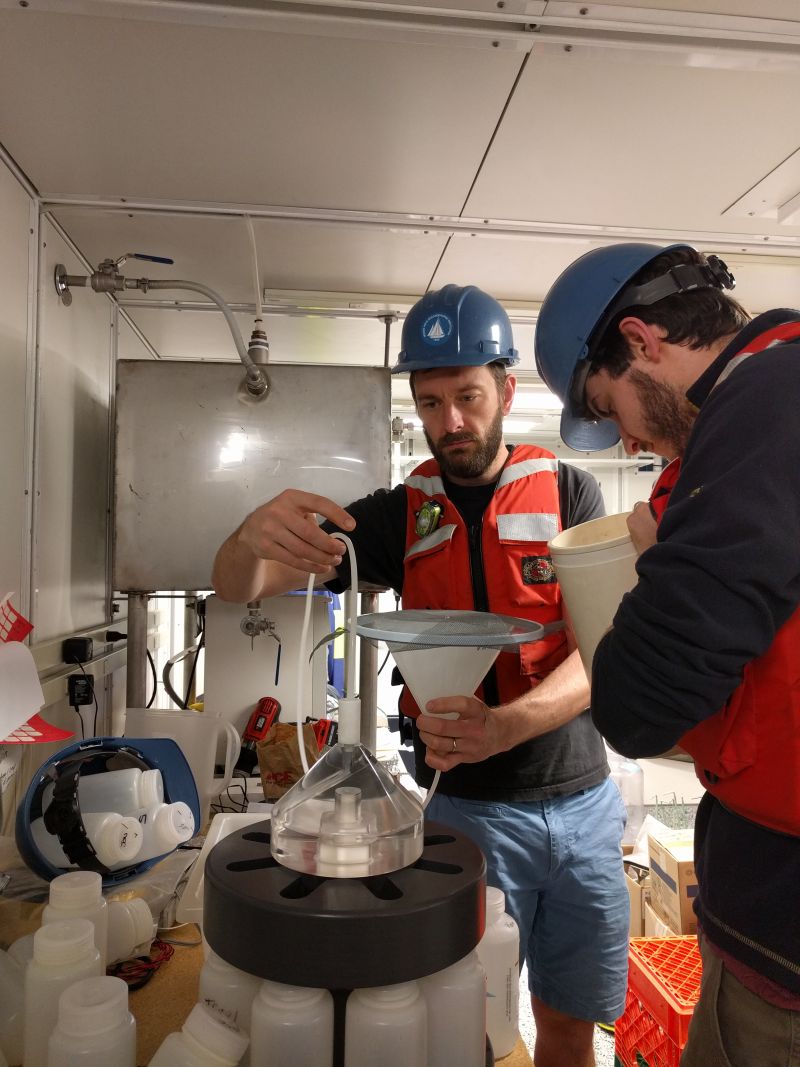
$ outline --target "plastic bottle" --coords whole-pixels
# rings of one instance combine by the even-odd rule
[[[644,820],[644,775],[641,765],[636,761],[622,756],[606,745],[606,750],[612,778],[619,790],[627,811],[627,823],[621,842],[623,846],[635,844],[636,838]]]
[[[137,768],[126,768],[120,770],[81,775],[78,786],[78,797],[81,811],[97,812],[111,810],[125,815],[134,813],[139,809],[147,809],[164,802],[164,790],[161,772],[157,769],[141,770]]]
[[[169,1033],[150,1061],[149,1067],[237,1067],[248,1046],[248,1035],[223,1023],[218,1016],[212,1015],[201,1003],[193,1007],[180,1032]]]
[[[233,966],[209,949],[199,977],[199,1001],[210,1013],[218,1015],[225,1024],[236,1027],[246,1033],[251,1033],[251,1014],[253,1001],[262,983],[260,978]],[[251,1047],[241,1061],[244,1067],[249,1063],[252,1046],[252,1033],[251,1036]]]
[[[328,990],[287,985],[264,980],[252,1004],[250,1061],[254,1067],[297,1067],[301,1064],[311,1067],[333,1067],[333,1031],[334,1011],[332,995]]]
[[[140,809],[132,813],[142,827],[143,839],[140,851],[136,858],[137,863],[163,855],[172,851],[180,844],[190,839],[195,834],[195,821],[190,807],[184,802],[159,803],[145,809]],[[125,866],[124,862],[114,866]]]
[[[23,1056],[24,1008],[23,968],[6,952],[0,949],[0,1056],[4,1056],[12,1064],[21,1064]]]
[[[98,860],[110,868],[114,866],[125,866],[136,861],[143,842],[143,831],[136,818],[123,816],[115,812],[95,813],[82,813],[84,829],[96,852]],[[48,862],[58,867],[78,867],[65,855],[58,837],[49,833],[42,817],[31,822],[31,831],[34,842]]]
[[[484,1067],[486,1058],[486,975],[475,951],[449,967],[420,979],[420,985],[426,1002],[428,1025],[428,1067],[450,1067],[454,1064],[464,1067]]]
[[[157,931],[157,923],[153,918],[150,906],[141,898],[135,897],[128,900],[108,900],[108,965],[113,964],[139,956],[148,954]]]
[[[66,873],[57,877],[50,882],[49,901],[42,913],[42,923],[46,924],[63,919],[86,918],[93,923],[95,946],[100,954],[103,974],[108,964],[108,906],[102,894],[102,879],[98,872],[80,870]]]
[[[136,1067],[136,1022],[128,1007],[128,988],[124,981],[111,975],[82,979],[64,990],[59,1000],[57,1023],[50,1037],[47,1067],[124,1067]]]
[[[94,927],[87,918],[64,919],[44,925],[36,932],[34,939],[34,955],[27,967],[25,977],[24,1067],[47,1067],[49,1038],[57,1022],[59,997],[67,987],[84,978],[101,976],[100,955],[94,944]]]
[[[9,945],[8,952],[9,956],[16,962],[17,962],[24,972],[28,962],[33,956],[33,947],[34,933],[24,934]]]
[[[345,1034],[345,1067],[427,1067],[427,1009],[418,982],[410,982],[387,986],[354,990],[347,999]]]
[[[505,894],[498,888],[486,887],[486,929],[476,951],[485,972],[487,981],[486,1024],[495,1059],[508,1055],[514,1049],[518,1036],[519,1010],[519,958],[520,948],[518,927],[514,919],[505,912]]]

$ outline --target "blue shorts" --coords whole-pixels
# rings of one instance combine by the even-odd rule
[[[426,817],[451,826],[473,839],[487,859],[487,884],[501,888],[506,896],[506,910],[519,925],[522,951],[527,961],[530,992],[553,1009],[586,1021],[613,1021],[623,1013],[627,984],[629,901],[622,864],[621,842],[626,815],[620,792],[610,778],[600,784],[573,794],[540,801],[505,803],[475,801],[435,794],[426,810]]]

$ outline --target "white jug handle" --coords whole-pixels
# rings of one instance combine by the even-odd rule
[[[233,778],[234,768],[238,760],[241,749],[241,739],[239,733],[231,723],[226,721],[222,724],[226,734],[226,750],[223,777],[214,781],[214,789],[220,793],[230,785]]]

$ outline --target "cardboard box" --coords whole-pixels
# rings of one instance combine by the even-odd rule
[[[693,909],[693,903],[698,891],[697,880],[694,867],[693,830],[662,830],[648,836],[648,846],[650,861],[651,894],[651,906],[660,919],[677,934],[695,934],[697,929],[697,921]]]
[[[649,878],[647,870],[636,865],[624,863],[626,881],[630,902],[630,916],[629,937],[636,937],[645,936],[643,931],[644,903],[649,896]]]
[[[656,913],[653,909],[649,901],[643,901],[643,936],[657,938],[680,936],[675,931],[668,926]]]

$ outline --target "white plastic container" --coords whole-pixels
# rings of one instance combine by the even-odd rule
[[[139,809],[148,809],[164,802],[164,790],[161,772],[157,769],[142,770],[137,767],[80,776],[78,795],[81,811],[99,812],[106,811],[115,811],[125,815],[134,813]]]
[[[36,932],[34,939],[34,955],[26,969],[25,984],[24,1067],[47,1067],[49,1037],[57,1024],[59,995],[68,987],[83,978],[102,976],[100,955],[94,944],[94,927],[87,918],[64,919],[44,925]]]
[[[483,936],[477,947],[476,952],[486,974],[486,1026],[495,1059],[506,1056],[514,1049],[518,1036],[519,1014],[519,965],[520,945],[518,928],[514,919],[505,912],[505,895],[499,888],[486,887],[486,928]]]
[[[61,994],[58,1007],[58,1021],[49,1041],[48,1067],[136,1067],[136,1022],[128,1007],[128,988],[124,981],[111,975],[82,979],[70,986]]]
[[[157,931],[157,924],[146,901],[141,898],[135,897],[128,900],[108,900],[108,965],[148,954]]]
[[[29,961],[33,956],[33,949],[34,933],[30,933],[22,936],[10,944],[8,950],[9,955],[24,971]]]
[[[0,949],[0,1054],[11,1064],[21,1064],[23,1056],[24,1010],[24,973],[22,967],[6,952]]]
[[[97,872],[80,870],[66,873],[53,879],[50,884],[49,895],[49,902],[43,910],[42,923],[46,924],[64,919],[85,918],[92,922],[94,929],[94,941],[101,958],[103,974],[108,964],[108,906],[103,896],[101,875]]]
[[[260,978],[233,966],[209,949],[208,954],[201,969],[199,979],[199,1001],[210,1013],[218,1015],[225,1024],[236,1027],[242,1031],[251,1035],[251,1046],[241,1061],[243,1065],[249,1064],[252,1048],[251,1019],[253,1001],[262,983]]]
[[[250,1060],[253,1067],[298,1067],[302,1064],[311,1067],[331,1067],[333,1060],[333,1029],[334,1009],[332,995],[328,990],[293,986],[264,980],[252,1004]]]
[[[136,859],[137,863],[167,854],[172,851],[180,844],[192,838],[195,832],[195,821],[190,807],[181,801],[172,803],[158,803],[146,809],[140,809],[132,813],[142,827],[143,841],[141,849]]]
[[[417,981],[387,986],[354,990],[347,999],[345,1041],[345,1067],[427,1067],[427,1011],[425,1001]]]
[[[123,816],[116,812],[94,813],[82,813],[82,820],[86,833],[96,852],[98,859],[109,868],[126,866],[136,861],[143,842],[143,830],[136,818]],[[76,867],[63,851],[58,837],[49,833],[42,817],[31,822],[31,833],[35,843],[48,862],[58,867]]]
[[[428,1067],[452,1067],[455,1063],[462,1067],[484,1067],[486,1056],[486,975],[475,951],[449,967],[421,979],[420,984],[427,1008],[428,1055],[427,1060]]]
[[[81,812],[96,812],[115,811],[124,815],[132,814],[139,809],[148,808],[164,802],[163,780],[159,769],[152,769],[126,768],[120,770],[81,775],[78,781],[78,799]],[[54,785],[49,783],[42,793],[42,808],[45,812],[52,798]]]
[[[549,548],[553,565],[570,618],[576,641],[585,670],[590,675],[593,655],[601,638],[610,626],[623,595],[637,583],[635,567],[637,553],[627,528],[628,513],[621,513],[592,520],[563,531],[550,541]]]
[[[201,1004],[197,1004],[190,1013],[180,1032],[169,1033],[150,1061],[149,1067],[237,1067],[248,1046],[248,1035],[223,1023],[218,1016],[213,1015]]]

